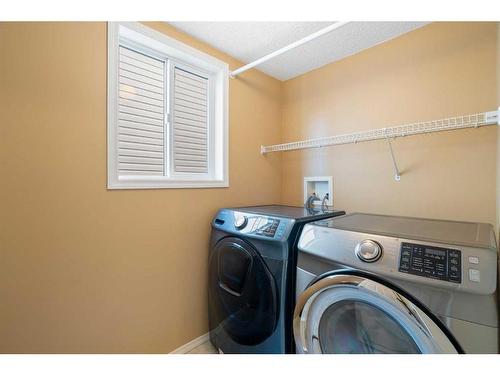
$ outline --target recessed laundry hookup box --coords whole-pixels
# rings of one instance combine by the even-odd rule
[[[308,198],[311,194],[315,193],[320,200],[312,203],[317,206],[321,206],[321,203],[326,194],[328,194],[328,198],[327,203],[329,207],[333,206],[333,180],[332,176],[317,176],[313,177],[304,177],[304,196],[303,201],[306,202]]]

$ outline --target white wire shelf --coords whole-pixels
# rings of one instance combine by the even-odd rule
[[[267,146],[261,146],[261,154],[273,152],[288,151],[331,146],[385,139],[393,139],[399,137],[469,128],[476,128],[489,125],[500,125],[499,118],[500,106],[498,110],[450,118],[420,122],[385,128],[376,129],[360,132],[305,140]]]

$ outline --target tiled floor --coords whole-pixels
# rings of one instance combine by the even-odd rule
[[[218,354],[217,350],[215,348],[211,343],[210,341],[206,341],[206,342],[196,347],[186,354]]]

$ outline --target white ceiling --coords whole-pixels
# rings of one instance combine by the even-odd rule
[[[344,26],[269,61],[259,66],[258,69],[280,80],[287,80],[348,56],[428,24],[424,22],[352,22]],[[243,62],[248,63],[300,39],[333,23],[333,22],[169,22],[175,27],[198,39],[203,41]]]

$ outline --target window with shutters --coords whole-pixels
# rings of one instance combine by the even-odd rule
[[[175,188],[228,187],[227,143],[228,139],[227,116],[228,68],[227,64],[138,23],[108,23],[108,189],[144,188]]]

